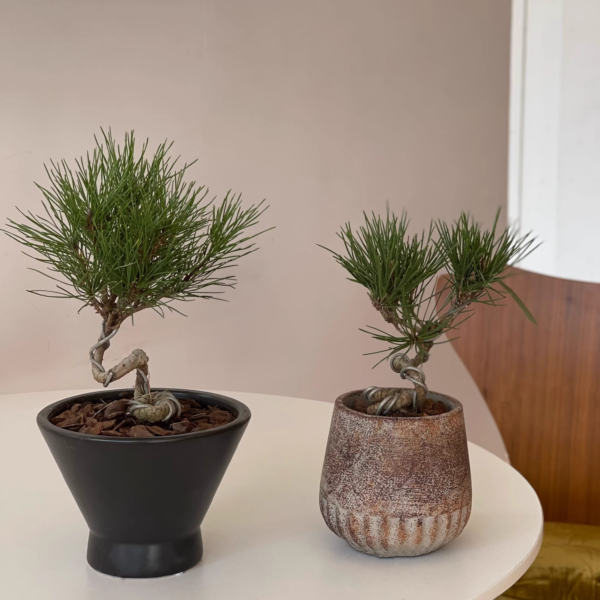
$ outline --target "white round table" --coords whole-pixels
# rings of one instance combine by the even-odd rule
[[[205,551],[201,564],[182,574],[154,580],[123,580],[96,573],[86,563],[87,528],[34,422],[39,409],[74,392],[48,392],[0,396],[0,475],[0,598],[19,600],[235,600],[342,600],[388,598],[407,600],[492,600],[513,584],[529,566],[539,550],[544,520],[537,496],[528,483],[511,466],[476,445],[469,444],[474,500],[470,522],[459,538],[432,554],[414,558],[379,559],[355,551],[325,527],[318,505],[319,481],[333,405],[321,402],[257,394],[220,392],[245,402],[254,414],[202,527]]]

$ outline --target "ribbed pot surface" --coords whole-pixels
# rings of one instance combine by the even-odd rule
[[[380,557],[415,556],[432,552],[455,538],[462,532],[470,516],[472,499],[471,479],[463,411],[461,403],[440,393],[430,392],[429,398],[443,401],[451,410],[441,415],[410,418],[396,418],[366,415],[352,409],[355,399],[361,394],[360,390],[341,395],[335,403],[320,487],[320,508],[325,521],[331,530],[357,550]]]

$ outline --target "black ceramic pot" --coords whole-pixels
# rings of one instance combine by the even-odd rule
[[[176,397],[227,408],[238,416],[230,423],[211,430],[165,437],[145,438],[112,438],[68,431],[51,424],[50,419],[76,402],[112,401],[120,398],[125,390],[102,391],[71,397],[48,406],[38,414],[37,423],[90,529],[87,558],[89,564],[98,571],[114,576],[136,578],[158,577],[182,572],[192,567],[201,559],[203,550],[200,526],[249,421],[251,412],[244,404],[231,398],[205,392],[169,389]]]

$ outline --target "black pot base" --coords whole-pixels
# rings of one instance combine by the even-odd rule
[[[200,529],[196,534],[179,540],[149,544],[137,544],[116,542],[99,537],[90,532],[88,544],[87,559],[90,566],[96,570],[112,576],[128,578],[151,578],[172,575],[188,570],[199,562],[203,553],[202,539]]]

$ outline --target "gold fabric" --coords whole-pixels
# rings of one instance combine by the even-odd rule
[[[544,529],[544,536],[540,553],[530,568],[516,584],[500,596],[499,600],[600,600],[600,527],[583,525],[546,522]]]

